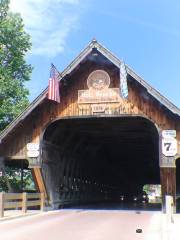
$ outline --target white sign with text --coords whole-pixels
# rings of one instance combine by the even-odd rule
[[[169,157],[171,156],[175,156],[177,153],[177,140],[174,138],[166,138],[162,139],[162,152],[165,156]]]

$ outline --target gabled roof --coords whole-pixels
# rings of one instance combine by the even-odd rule
[[[116,66],[119,68],[121,64],[121,60],[113,54],[106,48],[99,43],[94,39],[93,39],[83,51],[65,68],[64,71],[60,74],[59,79],[60,80],[76,68],[83,59],[91,52],[93,48],[95,48],[103,55],[108,59]],[[173,113],[179,116],[180,116],[180,109],[173,104],[156,90],[151,86],[143,79],[131,68],[127,65],[126,64],[127,73],[145,88],[150,95],[152,96],[163,105]],[[13,121],[4,129],[0,135],[0,143],[11,131],[14,127],[25,119],[47,96],[48,87],[26,108],[14,121]]]

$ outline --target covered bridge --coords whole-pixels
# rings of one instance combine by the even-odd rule
[[[180,192],[180,166],[178,158],[180,157],[180,110],[146,82],[127,65],[127,97],[121,97],[122,88],[120,69],[122,62],[94,39],[72,62],[59,76],[61,102],[57,103],[47,99],[48,88],[43,91],[22,113],[19,117],[14,120],[0,135],[0,155],[1,167],[14,161],[14,163],[23,162],[31,167],[35,182],[38,190],[45,193],[47,197],[47,202],[54,209],[67,202],[76,204],[84,202],[105,201],[109,199],[119,200],[121,195],[129,195],[140,192],[145,184],[161,184],[163,204],[165,195],[169,194],[176,198]]]

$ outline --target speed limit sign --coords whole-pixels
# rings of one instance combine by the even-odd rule
[[[166,156],[175,156],[177,153],[177,140],[174,138],[166,138],[162,139],[162,153]]]

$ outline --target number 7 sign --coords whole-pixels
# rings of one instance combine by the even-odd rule
[[[163,139],[162,140],[162,153],[166,156],[175,156],[177,153],[177,140],[175,138],[165,139],[167,138]]]

